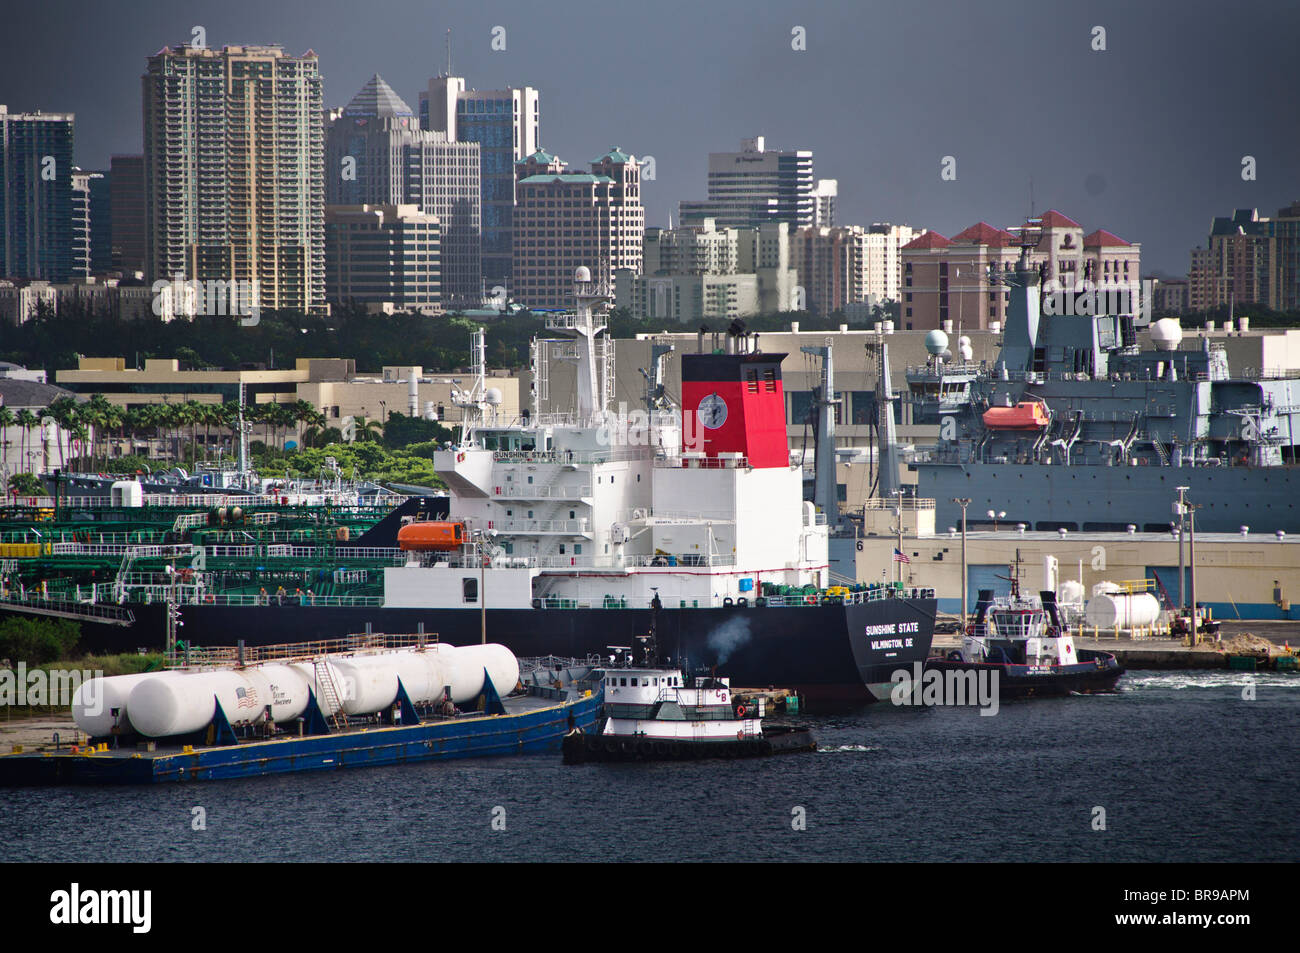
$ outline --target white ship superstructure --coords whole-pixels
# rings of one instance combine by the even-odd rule
[[[599,310],[610,297],[581,267],[576,278],[576,312],[549,317],[547,328],[566,333],[565,340],[535,341],[533,407],[515,420],[498,418],[499,396],[486,386],[483,332],[474,337],[474,387],[460,398],[469,412],[460,445],[435,453],[435,468],[451,492],[450,520],[464,524],[463,542],[451,549],[410,553],[406,565],[386,571],[384,605],[391,608],[462,607],[523,608],[647,607],[657,590],[665,608],[722,606],[756,601],[764,584],[826,586],[828,541],[825,519],[802,496],[801,471],[790,466],[783,425],[784,397],[779,373],[782,356],[745,351],[743,339],[731,338],[725,355],[685,355],[683,400],[675,406],[660,399],[634,411],[613,410],[613,348]],[[551,359],[577,363],[577,404],[571,414],[544,413]]]

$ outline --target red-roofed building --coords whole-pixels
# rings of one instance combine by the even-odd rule
[[[1042,225],[1046,229],[1082,229],[1082,226],[1067,216],[1054,209],[1044,214],[1041,218]]]
[[[903,329],[920,330],[934,328],[988,329],[993,322],[1004,323],[1009,294],[1005,286],[990,283],[988,274],[1013,269],[1020,256],[1022,239],[1016,232],[981,221],[942,241],[932,232],[903,248],[903,298],[900,317]],[[1086,279],[1103,286],[1139,280],[1140,247],[1100,228],[1085,236],[1083,226],[1055,209],[1025,226],[1037,230],[1037,242],[1030,248],[1030,261],[1045,269],[1047,279],[1067,288],[1078,286]]]
[[[1017,246],[1018,240],[1014,234],[1006,230],[996,228],[982,221],[953,236],[953,242],[975,243],[989,245],[993,247]]]
[[[952,241],[935,231],[928,231],[903,246],[903,251],[912,250],[945,248],[951,245]]]

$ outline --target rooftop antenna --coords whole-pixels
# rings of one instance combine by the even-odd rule
[[[1034,192],[1033,179],[1030,175],[1029,182],[1030,214],[1030,219],[1036,218],[1036,212]]]
[[[448,77],[452,76],[451,43],[451,30],[449,27],[446,31],[445,43],[447,64],[446,75]]]

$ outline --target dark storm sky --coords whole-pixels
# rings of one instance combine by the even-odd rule
[[[1251,206],[1269,215],[1300,195],[1300,135],[1294,43],[1300,27],[1300,4],[1214,0],[1086,2],[909,2],[688,0],[497,2],[393,0],[229,0],[188,4],[167,0],[43,0],[20,4],[6,0],[0,18],[0,100],[14,110],[75,111],[78,164],[103,168],[110,154],[141,149],[140,83],[146,56],[167,44],[188,43],[193,24],[205,26],[208,45],[280,42],[293,54],[312,48],[320,55],[327,105],[342,105],[377,71],[415,108],[419,90],[444,64],[444,30],[453,29],[454,71],[475,88],[534,85],[542,96],[542,144],[579,167],[612,145],[656,160],[657,179],[644,187],[648,224],[665,224],[680,199],[704,198],[707,152],[737,149],[741,137],[763,134],[771,147],[813,149],[817,176],[840,179],[839,222],[904,221],[950,234],[982,218],[1000,227],[1018,223],[1028,211],[1031,177],[1038,212],[1057,207],[1089,228],[1103,227],[1144,246],[1144,271],[1186,273],[1189,248],[1204,242],[1212,216]],[[957,181],[939,180],[944,155],[957,157]],[[1242,155],[1257,158],[1258,180],[1241,180]],[[1090,50],[1094,25],[1106,27],[1107,51]],[[791,50],[791,29],[806,27],[807,52]],[[491,30],[506,29],[506,51],[491,50]]]

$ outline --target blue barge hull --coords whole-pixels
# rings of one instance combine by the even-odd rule
[[[245,742],[234,745],[154,752],[123,750],[92,754],[38,752],[0,755],[0,785],[106,785],[215,780],[471,757],[488,757],[560,751],[564,735],[575,728],[593,732],[603,700],[603,691],[582,697],[500,714],[441,720],[406,726],[378,726],[329,734]]]

